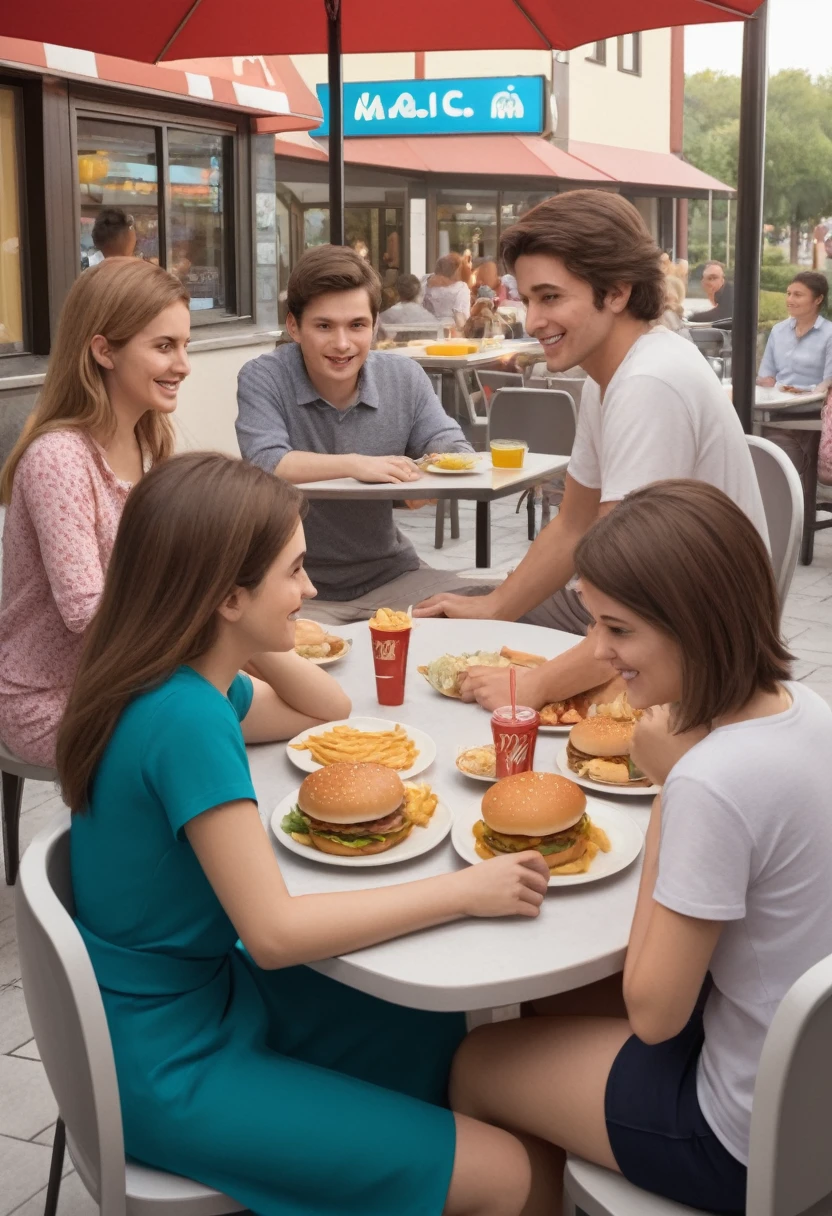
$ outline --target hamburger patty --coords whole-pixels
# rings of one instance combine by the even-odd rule
[[[581,751],[568,741],[567,746],[567,757],[570,767],[576,768],[576,766],[590,761],[599,757]],[[620,764],[629,767],[629,756],[623,755],[621,756],[603,757],[604,760],[612,764]]]
[[[585,814],[578,823],[563,831],[540,837],[502,834],[495,831],[486,824],[483,838],[486,844],[496,852],[508,853],[525,851],[530,848],[536,848],[543,853],[564,851],[574,845],[578,837],[586,833],[588,822]]]
[[[339,824],[322,821],[309,817],[310,831],[341,836],[359,836],[387,834],[397,832],[408,823],[401,807],[390,814],[380,819],[352,824]]]

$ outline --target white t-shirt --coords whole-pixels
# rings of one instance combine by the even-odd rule
[[[696,346],[663,329],[655,329],[638,339],[617,369],[601,402],[599,385],[589,377],[583,388],[577,430],[568,472],[579,484],[601,491],[601,502],[619,501],[631,491],[655,481],[673,478],[690,478],[707,482],[722,490],[744,510],[768,544],[768,532],[758,482],[743,430],[729,397]]]
[[[470,290],[466,284],[460,281],[456,281],[446,285],[431,285],[430,279],[424,293],[423,302],[424,307],[443,323],[454,324],[454,313],[460,313],[465,320],[469,317],[471,308]]]
[[[793,705],[781,714],[718,728],[674,765],[663,790],[661,840],[654,900],[674,911],[694,918],[725,922],[709,968],[715,984],[704,1007],[704,1044],[698,1065],[697,1092],[702,1113],[718,1139],[733,1156],[747,1165],[753,1088],[765,1036],[782,997],[803,973],[832,952],[832,809],[829,785],[829,753],[832,748],[832,708],[803,684],[789,683]]]

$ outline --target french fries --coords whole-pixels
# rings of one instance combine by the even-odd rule
[[[421,827],[426,827],[438,804],[438,798],[428,784],[415,784],[407,782],[405,786],[405,798],[404,813],[407,819],[414,824]]]
[[[462,453],[442,453],[434,456],[431,462],[434,466],[446,470],[457,471],[471,469],[476,464],[477,458],[476,454]]]
[[[374,732],[364,731],[341,724],[319,734],[310,735],[304,742],[289,745],[295,750],[308,750],[316,762],[324,766],[338,762],[360,763],[365,762],[377,763],[398,771],[411,768],[419,754],[418,748],[402,727],[397,724],[393,730]]]
[[[412,628],[412,620],[407,612],[385,608],[379,608],[369,622],[370,627],[381,630],[398,631]]]

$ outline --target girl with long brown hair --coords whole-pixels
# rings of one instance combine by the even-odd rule
[[[641,881],[622,979],[539,1002],[539,1017],[476,1030],[458,1055],[452,1097],[457,1110],[543,1139],[621,1174],[638,1186],[688,1206],[735,1216],[744,1213],[753,1088],[765,1036],[781,1000],[800,975],[832,952],[832,819],[829,812],[828,754],[832,740],[831,707],[803,684],[789,681],[790,655],[782,643],[776,585],[764,543],[748,516],[721,491],[703,482],[669,479],[631,493],[581,540],[574,557],[585,604],[593,619],[596,653],[626,679],[631,706],[644,711],[631,747],[634,762],[663,790],[654,802],[647,832]],[[549,1211],[561,1213],[559,1184]]]
[[[444,1104],[450,1058],[464,1031],[462,1017],[406,1010],[348,989],[302,965],[466,915],[538,915],[549,873],[538,853],[506,857],[486,867],[365,891],[290,897],[257,810],[244,744],[287,736],[315,717],[342,716],[334,681],[293,654],[294,618],[313,589],[305,574],[300,492],[247,462],[195,452],[164,462],[141,481],[126,503],[98,611],[89,632],[58,740],[58,767],[65,799],[72,809],[71,860],[77,919],[101,987],[115,1054],[127,1152],[142,1161],[214,1186],[261,1216],[520,1216],[548,1216],[548,1151],[450,1112]],[[239,673],[245,667],[269,678],[270,687]]]
[[[187,355],[190,327],[187,292],[175,277],[157,266],[131,258],[111,258],[83,274],[73,285],[65,301],[41,396],[0,475],[0,500],[7,505],[3,537],[3,580],[0,604],[0,736],[7,747],[29,763],[53,765],[56,730],[76,668],[84,633],[97,606],[120,514],[129,490],[149,466],[170,455],[175,444],[170,414],[175,411],[179,386],[190,370]]]

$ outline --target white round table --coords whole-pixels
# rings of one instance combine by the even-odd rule
[[[402,1005],[433,1011],[473,1011],[508,1005],[579,987],[617,972],[622,966],[635,904],[640,867],[639,860],[623,872],[602,881],[559,891],[550,887],[539,918],[473,919],[452,923],[314,964],[316,969],[352,987]],[[340,627],[339,633],[354,640],[351,654],[330,669],[353,699],[353,714],[401,721],[429,732],[437,744],[437,760],[417,781],[428,781],[452,812],[477,807],[488,786],[462,776],[453,764],[459,747],[490,742],[490,715],[477,706],[442,697],[432,690],[415,668],[444,653],[499,649],[504,645],[552,657],[575,644],[575,636],[524,624],[441,620],[419,620],[412,634],[404,705],[395,709],[378,706],[367,624]],[[463,867],[448,837],[436,850],[410,862],[358,871],[307,861],[275,843],[280,868],[292,895],[382,886],[427,877]],[[304,774],[288,760],[285,743],[249,747],[251,769],[262,818],[267,824],[277,803],[300,784]],[[535,768],[557,772],[555,757],[565,743],[565,734],[539,734]],[[628,814],[646,831],[650,798],[612,797],[606,801]]]

